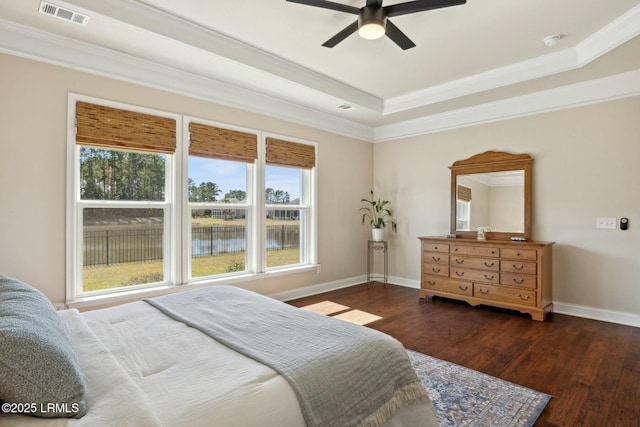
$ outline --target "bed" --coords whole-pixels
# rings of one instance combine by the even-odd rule
[[[218,427],[413,426],[438,426],[435,412],[426,392],[413,371],[403,346],[391,337],[371,329],[303,310],[244,289],[228,286],[215,286],[83,313],[73,310],[54,311],[47,299],[39,291],[17,280],[0,276],[0,426],[191,426],[210,425]]]

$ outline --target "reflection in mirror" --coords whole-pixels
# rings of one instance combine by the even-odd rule
[[[499,240],[507,240],[515,237],[529,239],[531,235],[531,193],[532,157],[527,154],[513,154],[505,152],[488,151],[453,163],[451,168],[451,235],[463,238],[481,238],[484,234],[486,239]],[[482,234],[478,233],[479,227],[486,228]]]
[[[525,229],[525,220],[524,211],[525,201],[524,170],[516,170],[485,173],[458,175],[456,185],[457,190],[456,231],[475,231],[479,227],[488,227],[492,230],[515,233],[523,233]]]

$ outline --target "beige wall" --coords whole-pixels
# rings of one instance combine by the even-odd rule
[[[306,286],[348,282],[365,274],[367,229],[360,225],[359,200],[367,196],[372,183],[376,193],[392,201],[398,225],[398,234],[387,233],[390,243],[390,274],[397,282],[417,286],[420,272],[418,236],[447,234],[449,229],[450,166],[453,162],[489,150],[530,153],[535,159],[533,173],[533,238],[554,241],[554,301],[557,306],[581,306],[640,315],[640,199],[635,188],[640,182],[640,119],[640,101],[638,97],[383,143],[371,144],[215,104],[58,67],[0,54],[0,273],[34,284],[56,303],[65,300],[65,259],[66,133],[67,93],[72,92],[318,141],[319,149],[319,257],[323,271],[288,275],[246,283],[241,286],[267,293],[284,292]],[[630,218],[630,230],[595,230],[595,218],[602,217]]]
[[[58,67],[0,54],[0,274],[14,277],[32,284],[41,290],[56,304],[65,300],[66,146],[67,97],[70,92],[198,117],[318,142],[319,258],[322,268],[321,273],[311,272],[287,275],[240,284],[247,288],[271,294],[307,286],[361,278],[366,270],[366,241],[369,231],[360,225],[359,200],[367,196],[371,185],[373,145],[368,143],[202,101]]]
[[[640,183],[640,96],[625,99],[421,136],[403,140],[374,144],[374,186],[378,192],[392,200],[399,226],[397,236],[392,236],[390,260],[390,275],[417,284],[420,273],[418,236],[443,235],[449,232],[450,198],[450,165],[455,161],[489,150],[528,153],[533,156],[533,237],[537,240],[554,241],[553,254],[553,299],[557,306],[566,308],[574,305],[626,313],[637,319],[640,314],[640,199],[637,188]],[[629,231],[595,229],[596,217],[628,217],[630,221]]]

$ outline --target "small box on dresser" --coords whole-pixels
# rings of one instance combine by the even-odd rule
[[[500,240],[482,240],[458,238],[452,239],[444,237],[420,237],[421,245],[421,281],[420,298],[431,296],[440,296],[465,301],[474,306],[482,304],[514,310],[530,314],[534,320],[543,321],[547,313],[552,311],[552,242],[531,241],[519,242]]]

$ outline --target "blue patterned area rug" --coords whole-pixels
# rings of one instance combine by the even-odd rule
[[[413,351],[407,350],[410,359],[415,371],[427,390],[435,408],[440,426],[494,426],[498,427],[519,426],[532,426],[549,401],[551,396],[500,379],[474,370]]]

